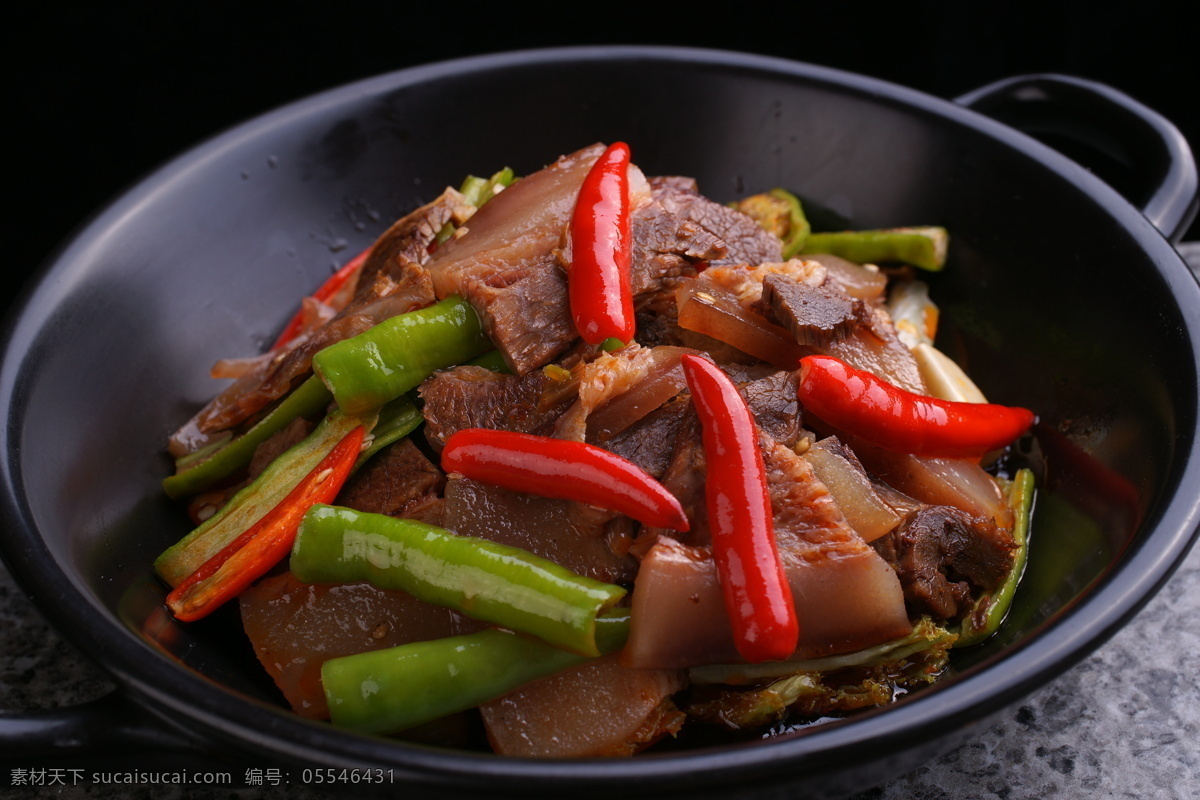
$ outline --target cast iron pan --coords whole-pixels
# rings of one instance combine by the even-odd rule
[[[0,732],[10,759],[69,758],[153,750],[183,758],[207,754],[294,766],[381,767],[404,789],[509,795],[568,790],[579,795],[752,792],[768,787],[802,788],[808,797],[839,796],[882,782],[955,745],[994,714],[1077,662],[1129,619],[1164,582],[1196,536],[1200,479],[1197,409],[1200,288],[1170,244],[1196,212],[1196,168],[1178,132],[1151,111],[1101,85],[1053,76],[1018,78],[950,103],[882,82],[803,64],[730,53],[661,48],[582,48],[487,56],[417,68],[353,84],[277,110],[203,144],[145,179],[99,214],[50,261],[7,323],[0,392],[3,425],[3,552],[15,575],[61,632],[108,670],[121,689],[82,709],[5,717]],[[952,677],[891,707],[775,740],[618,760],[543,762],[427,748],[345,733],[290,715],[252,657],[232,615],[186,627],[164,620],[150,561],[186,531],[184,516],[157,488],[168,469],[164,438],[215,391],[206,370],[217,357],[257,353],[335,263],[364,247],[394,218],[470,172],[487,173],[507,164],[525,173],[587,143],[625,139],[648,174],[691,174],[718,200],[785,185],[808,201],[817,225],[945,224],[952,232],[951,269],[931,279],[944,319],[940,345],[967,367],[989,397],[1038,410],[1040,448],[1029,455],[1042,473],[1030,567],[1005,628],[991,642],[957,655]],[[964,105],[974,106],[1067,148],[1087,151],[1124,197],[1067,157]]]

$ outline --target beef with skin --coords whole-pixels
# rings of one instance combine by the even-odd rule
[[[485,332],[517,375],[525,375],[567,350],[578,336],[568,308],[566,274],[560,267],[557,252],[563,245],[563,235],[585,176],[605,148],[597,144],[563,157],[548,167],[516,182],[484,204],[468,223],[463,234],[446,242],[432,257],[428,267],[439,299],[455,294],[463,296],[479,315]]]
[[[762,436],[767,479],[777,544],[799,618],[800,636],[794,658],[811,658],[857,650],[901,636],[911,630],[900,582],[891,567],[851,529],[824,486],[815,477],[806,461],[789,449]],[[661,536],[642,560],[634,589],[630,638],[622,654],[623,664],[644,668],[666,668],[740,662],[710,547],[687,546],[669,537]]]

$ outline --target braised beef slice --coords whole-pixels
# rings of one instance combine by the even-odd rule
[[[816,347],[824,347],[849,335],[867,317],[864,302],[836,290],[822,286],[815,287],[780,274],[768,274],[763,281],[763,293],[761,303],[768,319],[788,329],[799,344]]]
[[[667,209],[698,224],[720,238],[726,245],[725,256],[710,260],[711,265],[758,264],[782,261],[782,245],[779,239],[764,229],[746,214],[711,200],[680,184],[669,183],[660,185],[656,196]]]
[[[406,438],[379,452],[347,481],[337,499],[337,503],[362,511],[418,520],[432,524],[440,524],[441,510],[441,496],[445,483],[445,478],[440,469],[430,461],[410,439]]]
[[[557,256],[584,177],[603,150],[603,145],[596,144],[560,159],[548,167],[523,178],[488,201],[470,219],[462,234],[449,240],[436,251],[428,265],[438,297],[460,294],[475,308],[485,332],[515,373],[524,375],[544,365],[569,348],[578,337],[568,308],[566,275]]]
[[[580,503],[509,490],[451,474],[446,486],[444,526],[460,535],[479,538],[522,549],[554,562],[580,575],[611,583],[631,582],[636,572],[636,562],[624,552],[616,552],[608,535],[608,523],[616,516],[614,512]]]
[[[709,544],[711,540],[706,511],[705,487],[706,463],[700,422],[691,402],[689,399],[677,402],[683,409],[676,412],[679,416],[673,441],[674,446],[660,478],[662,485],[680,501],[690,523],[690,531],[683,533],[644,526],[635,543],[635,551],[640,554],[645,552],[661,534],[669,535],[688,545],[701,546]]]
[[[938,619],[959,619],[969,611],[974,595],[996,588],[1012,568],[1014,544],[1010,533],[988,520],[972,516],[950,506],[926,506],[912,513],[892,532],[876,540],[871,544],[896,571],[900,579],[909,613],[915,616],[926,613]]]
[[[662,289],[666,279],[695,275],[695,262],[716,260],[726,256],[726,246],[719,237],[696,222],[680,216],[669,210],[655,197],[651,202],[634,211],[631,220],[631,261],[630,276],[633,294],[637,297]]]
[[[674,401],[664,404],[624,430],[616,434],[602,444],[605,448],[632,462],[657,479],[661,478],[670,464],[675,451],[677,438],[690,403],[683,401]]]
[[[481,367],[461,366],[434,374],[421,385],[419,392],[424,403],[425,429],[427,440],[439,450],[450,435],[463,428],[482,427],[542,435],[549,434],[558,418],[575,402],[577,393],[539,370],[520,376],[495,373]],[[570,364],[567,359],[560,364]]]
[[[764,377],[744,383],[740,388],[759,427],[774,440],[791,448],[799,438],[801,431],[799,402],[797,396],[797,373],[781,370]]]
[[[579,336],[569,312],[566,278],[555,255],[547,254],[524,265],[503,271],[498,270],[485,278],[475,280],[465,294],[479,315],[489,338],[504,355],[516,373],[525,374],[547,363],[570,347]]]

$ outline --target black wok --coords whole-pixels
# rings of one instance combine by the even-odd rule
[[[1200,507],[1200,441],[1197,434],[1200,288],[1170,244],[1196,213],[1196,173],[1189,151],[1173,128],[1145,108],[1095,83],[1035,77],[992,86],[952,104],[875,80],[792,62],[729,53],[657,48],[592,48],[519,53],[449,62],[386,75],[298,102],[219,136],[164,167],[106,208],[51,260],[7,322],[0,393],[3,427],[3,554],[18,579],[60,631],[114,675],[119,694],[75,713],[0,718],[0,732],[9,758],[119,752],[135,747],[302,766],[381,767],[409,794],[421,789],[506,795],[569,790],[577,794],[720,794],[774,787],[803,788],[807,797],[838,796],[882,782],[953,746],[974,727],[1077,662],[1125,623],[1168,577],[1196,536]],[[206,369],[218,357],[257,352],[337,260],[366,246],[392,219],[463,176],[510,165],[522,174],[591,141],[626,139],[646,172],[692,175],[718,200],[782,185],[808,199],[817,226],[941,223],[952,231],[951,268],[932,280],[943,315],[942,347],[967,366],[988,396],[1037,409],[1042,421],[1035,461],[1044,472],[1029,571],[1006,626],[991,642],[957,655],[953,676],[884,710],[770,741],[610,761],[538,762],[427,748],[346,733],[290,715],[258,668],[230,616],[187,627],[163,621],[150,561],[187,529],[183,516],[157,489],[168,468],[163,438],[214,391]],[[965,105],[980,109],[1069,149],[1088,150],[1121,194],[1059,153]]]

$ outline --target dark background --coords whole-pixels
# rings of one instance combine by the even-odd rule
[[[5,241],[11,249],[0,292],[5,307],[21,283],[95,210],[150,170],[199,141],[276,106],[343,83],[429,61],[494,51],[574,44],[672,44],[748,51],[806,61],[878,77],[950,98],[999,78],[1047,70],[1092,78],[1119,88],[1173,120],[1200,149],[1199,85],[1194,32],[1182,20],[1182,4],[1154,1],[1103,7],[1093,2],[1037,3],[906,2],[885,7],[862,3],[724,3],[715,5],[562,3],[539,5],[535,12],[506,3],[383,3],[370,0],[318,4],[294,3],[217,2],[157,5],[140,11],[74,2],[51,2],[9,13],[10,100],[6,126],[17,141],[10,148],[9,208]],[[1196,225],[1187,238],[1200,238]]]

